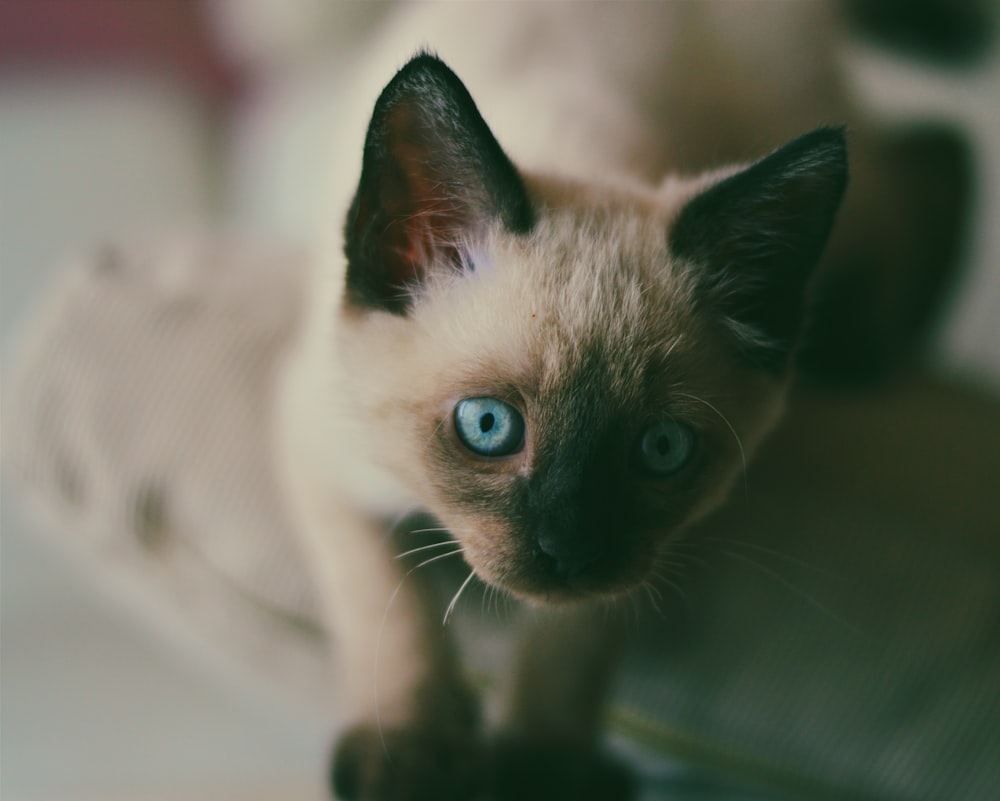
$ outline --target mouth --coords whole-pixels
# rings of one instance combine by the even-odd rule
[[[595,560],[587,565],[571,568],[559,564],[537,550],[529,556],[503,570],[486,574],[476,569],[484,581],[497,586],[523,600],[548,603],[566,603],[597,599],[611,599],[625,595],[639,587],[653,569],[649,560],[634,559],[626,561],[622,558]]]

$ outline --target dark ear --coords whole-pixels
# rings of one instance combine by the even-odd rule
[[[796,139],[750,167],[719,182],[687,202],[670,228],[669,245],[673,255],[688,262],[695,272],[699,298],[712,313],[720,314],[735,335],[744,355],[757,366],[774,371],[785,368],[802,324],[805,287],[826,243],[847,182],[846,146],[843,128],[821,128]]]
[[[498,221],[513,232],[528,232],[534,220],[520,176],[485,124],[466,88],[452,71],[436,57],[421,53],[404,66],[385,88],[376,103],[365,144],[361,180],[346,222],[345,248],[348,261],[347,278],[348,297],[358,305],[404,314],[428,273],[434,267],[462,269],[465,261],[460,247]]]

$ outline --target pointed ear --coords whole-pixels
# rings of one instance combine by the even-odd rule
[[[824,249],[847,183],[846,145],[843,128],[821,128],[796,139],[755,164],[719,182],[687,202],[674,221],[669,236],[670,253],[688,263],[696,275],[698,297],[706,309],[721,316],[735,336],[744,355],[756,366],[775,371],[786,368],[802,324],[806,285]]]
[[[365,143],[361,180],[346,222],[347,287],[349,299],[360,306],[404,314],[431,269],[463,269],[465,260],[460,248],[497,221],[516,234],[529,231],[534,220],[520,176],[493,136],[461,81],[443,62],[429,54],[419,54],[400,70],[377,100]]]

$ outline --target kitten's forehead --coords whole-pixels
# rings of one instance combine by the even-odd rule
[[[668,352],[692,331],[690,287],[685,274],[672,266],[666,246],[667,219],[663,210],[624,204],[552,209],[542,215],[530,236],[516,236],[497,231],[469,248],[474,274],[457,277],[441,290],[440,304],[432,302],[423,314],[439,320],[441,315],[452,315],[445,326],[452,331],[452,344],[481,360],[485,372],[505,372],[512,382],[530,384],[529,390],[551,396],[570,382],[596,390],[632,392],[650,366],[660,368]]]

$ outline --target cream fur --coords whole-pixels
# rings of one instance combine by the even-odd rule
[[[446,696],[461,684],[458,669],[384,537],[385,522],[417,506],[434,512],[463,546],[466,559],[484,579],[518,590],[513,541],[503,526],[449,500],[429,445],[447,426],[456,400],[513,385],[532,404],[551,396],[583,347],[600,347],[615,370],[595,378],[610,401],[633,396],[640,379],[673,387],[673,401],[657,410],[701,425],[712,460],[681,523],[703,515],[723,498],[759,442],[781,413],[786,381],[752,372],[729,355],[714,330],[692,310],[690,276],[666,251],[666,231],[682,202],[725,173],[664,180],[667,167],[702,168],[716,157],[747,158],[810,126],[839,102],[831,49],[780,46],[815,33],[828,23],[824,4],[805,2],[762,6],[734,3],[641,4],[625,15],[616,8],[588,5],[567,14],[546,4],[492,5],[464,4],[407,8],[359,73],[357,84],[343,104],[342,129],[334,140],[329,223],[317,253],[311,307],[281,387],[275,436],[284,487],[308,549],[346,668],[359,726],[448,728],[447,714],[428,715],[415,698]],[[354,311],[345,300],[342,222],[357,181],[362,134],[377,92],[399,64],[420,44],[430,44],[462,76],[501,144],[523,171],[540,220],[529,238],[496,232],[466,245],[479,269],[474,274],[433,279],[410,316]],[[490,479],[496,483],[532,471],[531,420],[526,452]],[[799,58],[801,82],[768,84],[767,71],[791,72],[786,59]],[[669,354],[667,375],[649,376],[650,363]],[[531,37],[550,38],[553,48],[531,46]],[[469,29],[490,30],[489,37],[469,36]],[[662,103],[642,105],[652,92]],[[595,53],[586,42],[604,42]]]

